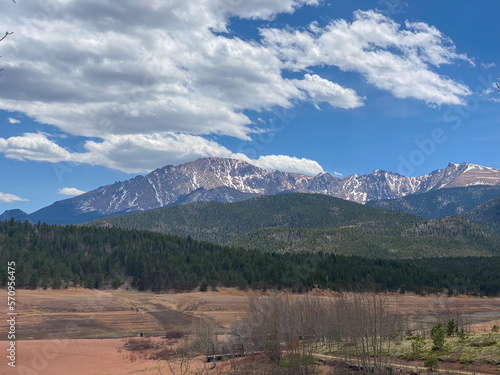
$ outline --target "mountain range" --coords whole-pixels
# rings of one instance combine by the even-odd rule
[[[415,177],[407,177],[396,173],[378,170],[366,175],[356,174],[342,178],[326,173],[310,176],[294,173],[266,170],[240,160],[210,157],[176,166],[169,165],[156,170],[145,176],[140,175],[128,180],[104,186],[75,197],[56,202],[31,214],[27,214],[19,210],[6,211],[0,216],[1,220],[13,218],[35,222],[40,221],[52,224],[71,224],[80,223],[104,217],[140,211],[145,211],[178,204],[201,201],[236,202],[262,195],[273,195],[293,192],[322,194],[364,204],[370,201],[393,199],[447,188],[464,187],[479,185],[500,185],[500,170],[472,164],[463,163],[459,164],[451,163],[445,168],[434,171],[427,175]]]
[[[473,221],[494,233],[500,236],[500,196],[498,196],[485,202],[484,202],[471,210],[465,213],[464,216],[470,220]]]
[[[493,186],[477,185],[479,186],[461,187],[435,190],[425,193],[409,195],[401,198],[366,202],[366,206],[388,210],[393,210],[405,212],[427,219],[435,219],[447,216],[456,215],[462,215],[489,200],[500,196],[500,185]]]
[[[412,258],[454,256],[488,256],[500,254],[500,237],[461,216],[452,216],[431,220],[426,220],[404,212],[378,209],[326,195],[290,193],[278,195],[267,195],[235,203],[198,202],[100,219],[86,224],[92,226],[106,228],[114,227],[128,229],[153,231],[185,237],[190,236],[195,239],[238,248],[253,249],[266,252],[320,252],[380,258]]]

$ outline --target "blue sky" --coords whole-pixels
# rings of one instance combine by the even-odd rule
[[[132,1],[90,0],[31,2],[20,0],[15,4],[5,1],[0,6],[2,28],[15,32],[0,42],[0,66],[4,68],[0,81],[0,210],[19,208],[29,213],[59,200],[168,165],[184,163],[205,156],[236,157],[265,168],[313,174],[326,171],[344,177],[354,173],[363,174],[382,169],[413,176],[426,174],[451,162],[465,162],[500,168],[500,94],[493,84],[500,81],[500,35],[498,28],[499,1],[477,1],[389,0],[385,1],[253,0]]]

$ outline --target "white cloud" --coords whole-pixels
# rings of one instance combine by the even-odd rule
[[[250,0],[252,1],[244,0],[226,0],[221,2],[230,14],[244,18],[257,19],[271,19],[278,14],[283,13],[293,13],[298,8],[304,5],[318,5],[322,0]]]
[[[333,107],[338,107],[346,109],[356,108],[363,105],[362,98],[359,97],[353,89],[345,88],[337,84],[322,78],[314,73],[314,75],[306,74],[304,80],[296,81],[295,85],[299,88],[305,90],[314,102],[327,102]]]
[[[15,195],[6,193],[0,192],[0,202],[7,203],[9,203],[19,201],[28,201],[28,199],[25,199]]]
[[[313,175],[324,172],[322,168],[315,160],[279,155],[262,156],[255,161],[240,153],[234,153],[216,142],[208,140],[200,136],[184,134],[168,133],[143,134],[135,135],[113,135],[106,138],[103,142],[87,141],[83,146],[83,152],[71,152],[61,147],[42,133],[27,133],[22,136],[4,139],[0,137],[0,151],[7,157],[12,159],[45,162],[66,162],[87,164],[103,166],[128,173],[144,173],[168,164],[181,164],[198,158],[211,156],[244,160],[262,168]]]
[[[55,126],[65,134],[95,138],[85,141],[81,152],[68,151],[42,133],[27,133],[21,136],[0,139],[0,152],[10,159],[52,162],[68,162],[98,165],[130,173],[145,172],[166,164],[176,164],[206,156],[247,158],[201,136],[212,134],[250,140],[249,134],[261,132],[263,124],[248,115],[277,108],[290,108],[300,101],[323,102],[337,108],[350,109],[362,106],[365,99],[353,90],[314,74],[315,66],[328,65],[363,74],[368,82],[401,98],[414,98],[433,104],[459,104],[471,92],[466,86],[436,73],[432,68],[458,60],[470,61],[465,55],[457,53],[451,41],[435,28],[423,23],[406,23],[404,28],[383,15],[372,11],[355,13],[354,22],[339,19],[322,28],[315,23],[306,31],[287,29],[261,29],[262,41],[241,39],[230,33],[230,17],[269,20],[282,13],[292,13],[301,6],[318,6],[322,0],[154,0],[146,2],[131,0],[66,0],[58,3],[23,2],[3,13],[3,27],[16,30],[16,38],[8,38],[2,42],[2,48],[10,57],[3,63],[10,73],[3,76],[0,94],[0,109],[24,113],[39,122]],[[314,174],[323,169],[315,161],[280,155],[271,155],[253,162],[277,169],[299,171]],[[305,74],[302,80],[284,78],[285,69]]]
[[[491,83],[491,87],[484,89],[477,93],[481,96],[488,96],[486,99],[486,100],[496,102],[498,102],[499,99],[497,97],[498,91],[500,91],[497,86],[495,82]],[[490,96],[490,94],[493,94],[493,96]]]
[[[24,161],[27,160],[34,161],[57,162],[71,160],[71,153],[49,140],[43,133],[26,133],[21,136],[11,137],[6,139],[0,137],[0,150],[6,157],[11,159]]]
[[[309,175],[315,175],[319,173],[324,173],[324,171],[320,164],[313,160],[302,158],[292,157],[284,155],[270,155],[258,157],[259,159],[249,161],[253,164],[264,169],[285,171]]]
[[[10,117],[7,119],[10,124],[19,124],[21,121],[11,117]]]
[[[268,110],[276,106],[291,107],[294,101],[302,99],[302,94],[293,83],[282,76],[283,64],[272,51],[257,43],[213,33],[226,30],[230,16],[255,19],[269,19],[280,13],[291,13],[300,6],[318,4],[318,0],[232,0],[152,1],[140,4],[132,0],[113,1],[109,0],[70,0],[53,5],[44,17],[31,17],[25,16],[40,13],[39,3],[25,3],[11,11],[14,15],[6,18],[5,27],[16,26],[16,42],[6,40],[5,48],[13,48],[9,53],[9,75],[4,75],[3,86],[10,88],[0,93],[2,109],[23,112],[40,122],[54,125],[68,134],[103,138],[111,134],[138,134],[164,132],[186,132],[192,134],[221,134],[248,140],[253,121],[242,111],[249,110]]]
[[[481,63],[481,66],[485,69],[487,70],[491,68],[496,67],[496,64],[493,62],[486,64],[485,63]]]
[[[109,168],[123,171],[129,173],[136,173],[147,172],[167,164],[179,164],[199,158],[212,156],[221,157],[233,157],[232,152],[217,143],[198,136],[185,134],[165,133],[154,133],[156,134],[124,135],[115,135],[108,137],[102,142],[88,141],[83,148],[88,152],[73,156],[81,162],[97,165],[103,165]]]
[[[75,196],[80,195],[85,193],[85,191],[76,188],[72,188],[66,187],[65,188],[59,189],[58,193],[64,195],[71,196]]]
[[[412,97],[432,103],[459,103],[468,90],[465,86],[432,72],[427,65],[439,65],[467,57],[455,53],[455,47],[436,29],[423,23],[406,23],[406,30],[382,15],[374,12],[356,12],[354,23],[338,19],[323,29],[315,26],[314,33],[263,28],[264,43],[213,33],[226,30],[231,16],[253,19],[269,19],[281,13],[291,13],[300,6],[320,4],[319,0],[230,0],[154,1],[141,3],[131,0],[114,1],[108,0],[69,0],[47,6],[43,15],[38,3],[25,2],[22,6],[10,7],[4,21],[6,28],[16,26],[16,40],[6,39],[3,44],[9,54],[9,74],[3,77],[4,90],[0,93],[2,109],[23,112],[40,122],[57,126],[63,131],[74,135],[100,137],[112,134],[139,134],[161,132],[186,132],[192,134],[222,134],[247,140],[253,123],[244,110],[267,110],[276,106],[291,107],[295,101],[308,98],[297,87],[312,86],[312,80],[299,83],[283,78],[282,73],[285,68],[303,70],[320,64],[335,65],[346,71],[356,71],[366,76],[369,82],[402,98]],[[309,94],[341,108],[353,108],[359,101],[354,91],[325,81],[315,80]]]
[[[364,75],[369,83],[388,91],[398,98],[415,98],[431,104],[463,104],[465,96],[471,95],[470,89],[463,84],[442,76],[431,70],[431,66],[438,67],[443,64],[449,64],[456,60],[464,60],[474,64],[466,55],[457,53],[451,41],[435,28],[426,24],[406,22],[404,29],[398,24],[379,13],[372,11],[357,11],[354,15],[354,21],[350,23],[344,20],[337,20],[322,28],[315,26],[311,31],[293,31],[278,29],[262,29],[261,33],[267,46],[275,51],[289,69],[300,71],[314,66],[323,65],[338,66],[341,70],[358,72]]]

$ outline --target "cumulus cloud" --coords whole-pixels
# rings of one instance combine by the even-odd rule
[[[352,22],[340,18],[323,27],[314,24],[307,30],[261,28],[262,40],[245,40],[232,34],[230,28],[231,16],[252,20],[270,20],[282,13],[292,13],[301,6],[318,6],[322,0],[179,0],[138,2],[134,0],[66,0],[59,2],[21,2],[3,15],[3,27],[16,30],[16,38],[6,38],[1,47],[10,58],[3,63],[10,73],[1,77],[4,90],[0,91],[0,109],[24,113],[39,122],[55,126],[65,134],[93,138],[84,142],[83,152],[70,152],[42,133],[27,133],[20,136],[0,139],[0,152],[10,159],[55,162],[65,161],[98,165],[130,173],[148,171],[166,164],[175,164],[206,156],[246,158],[209,139],[205,135],[222,135],[250,141],[250,134],[261,132],[261,124],[249,115],[278,108],[291,108],[298,102],[326,103],[334,108],[353,109],[362,106],[365,99],[353,90],[314,74],[314,68],[321,65],[337,66],[344,71],[352,71],[364,75],[368,82],[401,98],[414,98],[433,104],[460,104],[470,91],[466,86],[436,73],[432,68],[458,60],[470,61],[466,55],[457,53],[454,44],[437,29],[424,23],[408,22],[403,26],[376,12],[356,12]],[[316,174],[322,168],[315,162],[290,156],[266,156],[260,164]],[[282,73],[291,70],[304,74],[303,79],[289,79]]]
[[[221,157],[234,157],[233,152],[213,141],[208,140],[200,136],[186,134],[166,133],[153,133],[155,134],[127,135],[113,135],[107,138],[102,142],[88,141],[84,146],[86,153],[72,155],[78,161],[96,165],[103,165],[110,168],[130,173],[137,173],[146,172],[167,164],[179,164],[199,158],[212,156]]]
[[[0,138],[0,151],[7,157],[12,159],[45,162],[66,162],[87,164],[103,166],[128,173],[143,173],[168,164],[179,164],[191,161],[198,158],[211,156],[243,160],[265,169],[278,170],[313,175],[324,172],[322,167],[315,161],[309,159],[278,155],[261,156],[258,160],[251,159],[240,153],[234,153],[216,142],[208,140],[204,137],[179,133],[162,133],[133,135],[114,135],[107,137],[103,142],[86,141],[83,146],[83,152],[71,152],[62,147],[42,133],[26,133],[21,137]]]
[[[250,160],[251,163],[264,169],[273,170],[278,170],[309,175],[315,175],[319,173],[324,173],[324,171],[320,164],[313,160],[302,158],[292,157],[284,155],[269,155],[260,157],[256,160]]]
[[[48,139],[46,135],[42,133],[26,133],[21,136],[16,136],[5,139],[0,137],[0,151],[8,158],[16,160],[24,161],[28,160],[32,161],[57,162],[70,160],[72,157],[70,152]]]
[[[72,135],[102,137],[111,134],[139,134],[170,131],[194,134],[221,134],[248,140],[253,121],[242,111],[249,110],[268,110],[275,106],[292,107],[293,101],[302,99],[302,93],[293,83],[282,76],[283,64],[268,48],[253,42],[217,34],[213,31],[226,31],[230,16],[255,19],[269,19],[278,13],[292,12],[299,6],[317,4],[318,1],[304,0],[264,1],[215,0],[208,2],[204,0],[138,3],[132,0],[112,1],[92,1],[71,0],[51,6],[44,16],[33,19],[30,15],[40,13],[39,3],[24,3],[16,14],[6,21],[6,26],[16,26],[16,43],[6,40],[6,48],[13,48],[9,53],[9,75],[5,77],[3,84],[10,89],[0,92],[3,109],[23,112],[40,122],[54,125]]]
[[[77,196],[85,193],[85,191],[75,188],[63,187],[65,188],[59,189],[58,193],[63,195],[72,196]]]
[[[316,5],[320,3],[320,0],[253,0],[249,1],[245,0],[227,0],[222,2],[224,8],[232,15],[244,18],[257,19],[271,19],[278,14],[283,13],[293,13],[298,8],[304,5]]]
[[[388,91],[398,98],[415,98],[431,104],[464,104],[464,97],[471,94],[470,89],[463,84],[442,76],[430,69],[432,65],[438,67],[443,64],[449,64],[456,60],[464,60],[473,65],[473,62],[464,54],[458,54],[453,43],[436,28],[420,22],[406,22],[404,29],[398,24],[382,14],[372,11],[357,11],[354,15],[354,21],[338,20],[332,22],[323,28],[313,25],[309,31],[274,29],[262,29],[261,33],[268,48],[273,49],[289,69],[299,71],[318,65],[327,65],[339,67],[342,71],[353,71],[363,74],[369,83]]]
[[[11,117],[10,117],[7,119],[10,124],[19,124],[21,121]]]
[[[25,199],[20,197],[13,194],[11,194],[0,192],[0,202],[7,203],[15,202],[20,201],[28,201],[28,199]]]
[[[348,109],[359,107],[363,105],[362,98],[359,97],[354,90],[340,86],[339,84],[324,79],[317,75],[305,74],[304,79],[295,83],[298,88],[305,90],[314,102],[327,102],[333,107],[338,107]]]

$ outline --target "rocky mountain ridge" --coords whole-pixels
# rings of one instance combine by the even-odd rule
[[[366,175],[356,174],[342,178],[336,177],[329,173],[324,173],[313,176],[263,169],[241,160],[210,157],[176,166],[169,165],[158,169],[145,176],[137,176],[128,180],[101,187],[76,197],[57,202],[29,215],[28,219],[33,222],[40,221],[61,224],[79,223],[97,218],[131,212],[150,210],[180,203],[202,200],[211,200],[228,202],[241,200],[259,195],[272,195],[289,192],[312,193],[324,194],[363,204],[367,201],[398,198],[408,195],[446,188],[479,185],[500,185],[500,170],[466,163],[457,164],[451,163],[444,169],[437,170],[427,175],[415,177],[407,177],[396,173],[378,170]],[[199,189],[199,193],[193,193]]]

